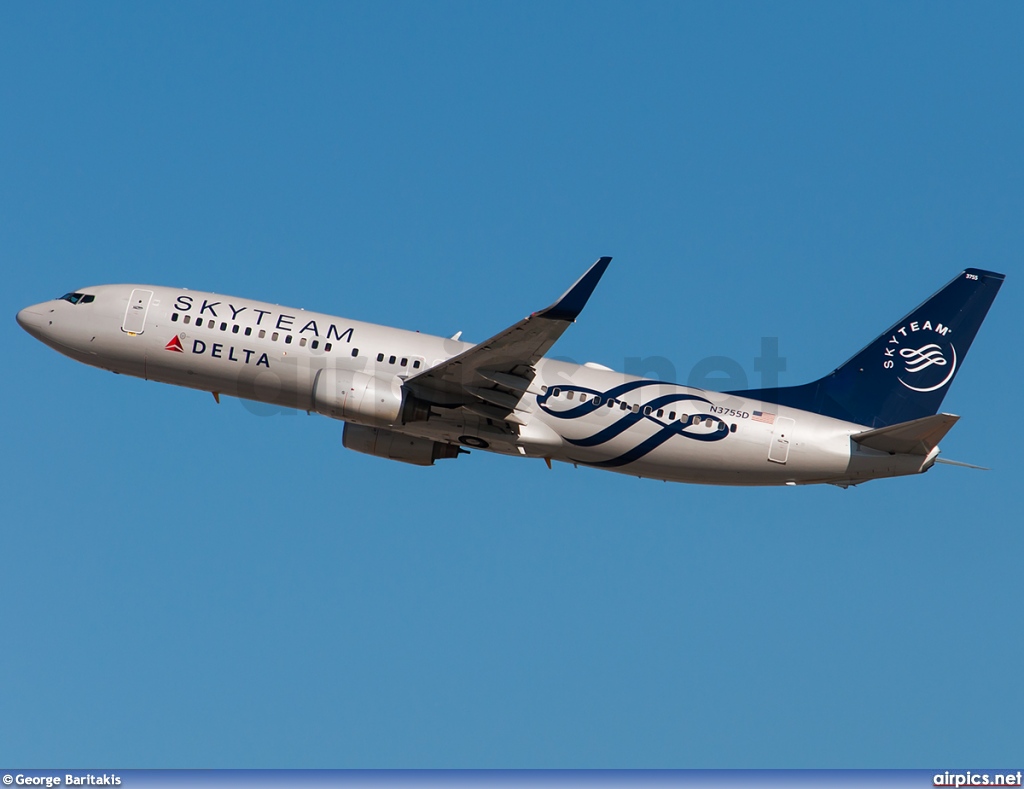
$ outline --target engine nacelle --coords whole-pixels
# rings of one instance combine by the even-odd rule
[[[319,413],[332,418],[364,424],[389,426],[400,422],[403,402],[401,380],[395,377],[383,378],[356,371],[323,369],[318,372],[314,383],[313,400],[315,410]]]
[[[380,426],[389,426],[417,421],[424,421],[429,418],[429,405],[421,401],[403,388],[401,379],[391,376],[384,378],[357,371],[321,369],[317,374],[314,382],[313,393],[314,410],[323,415],[348,422]]]
[[[389,430],[350,423],[346,423],[343,432],[343,444],[346,448],[359,452],[421,466],[432,466],[437,459],[454,458],[464,451],[460,447],[417,437],[408,436]]]

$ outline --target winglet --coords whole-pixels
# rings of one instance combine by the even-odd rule
[[[611,257],[601,257],[586,271],[560,299],[545,309],[533,315],[537,317],[574,322],[585,306],[611,261]]]

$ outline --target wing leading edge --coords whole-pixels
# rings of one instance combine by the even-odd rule
[[[406,385],[418,398],[438,406],[451,407],[462,406],[480,415],[521,424],[514,413],[516,404],[529,388],[534,375],[533,367],[557,341],[568,326],[576,320],[592,294],[611,261],[611,257],[601,257],[552,305],[523,319],[487,340],[407,380]]]

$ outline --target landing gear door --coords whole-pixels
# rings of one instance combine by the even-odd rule
[[[787,464],[795,420],[787,417],[777,417],[774,423],[774,428],[768,457],[769,461],[781,464]]]
[[[153,291],[142,289],[134,289],[131,294],[122,326],[122,330],[130,335],[141,335],[144,331],[146,318],[152,297]]]

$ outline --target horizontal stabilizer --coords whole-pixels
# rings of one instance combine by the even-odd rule
[[[852,440],[863,446],[882,451],[903,454],[909,454],[926,456],[931,452],[959,419],[956,415],[942,413],[851,435]]]
[[[990,468],[968,463],[946,459],[940,457],[934,462],[943,464],[961,467],[979,470],[985,470],[989,472]]]

